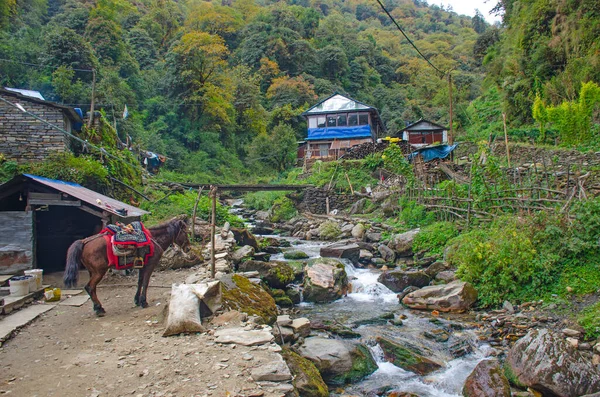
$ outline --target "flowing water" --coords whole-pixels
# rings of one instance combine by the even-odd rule
[[[400,305],[396,294],[377,281],[381,270],[356,268],[348,261],[344,261],[345,268],[352,286],[352,292],[342,299],[326,304],[317,304],[303,303],[298,307],[302,315],[312,320],[335,320],[342,324],[352,327],[357,322],[374,318],[394,312],[395,317],[406,316],[401,326],[389,324],[378,324],[361,325],[352,329],[361,334],[361,341],[369,346],[378,366],[378,370],[363,381],[345,388],[345,393],[353,395],[366,395],[370,392],[383,389],[414,393],[422,397],[454,397],[462,395],[462,388],[467,377],[478,363],[489,355],[490,350],[489,346],[480,344],[473,333],[462,328],[459,323],[443,320],[432,324],[429,314],[417,315]],[[382,350],[374,340],[379,336],[398,342],[414,346],[429,353],[426,357],[443,364],[443,368],[423,377],[385,361]],[[318,258],[321,247],[330,243],[297,240],[289,238],[294,248],[305,252],[312,258]],[[423,336],[423,332],[440,329],[451,330],[449,340],[445,342],[436,342]],[[462,346],[467,345],[472,347],[472,353],[459,358],[452,357],[450,346]],[[273,255],[272,260],[283,260],[283,254]]]
[[[314,321],[333,320],[350,327],[361,335],[361,342],[369,346],[378,366],[378,370],[361,382],[347,386],[343,392],[347,395],[374,396],[373,391],[391,390],[413,393],[421,397],[454,397],[462,395],[462,388],[467,377],[478,363],[490,354],[490,346],[480,343],[473,333],[456,321],[441,320],[432,322],[429,313],[416,314],[400,305],[396,294],[377,281],[381,271],[376,269],[356,269],[349,261],[344,261],[345,267],[353,291],[343,298],[328,304],[301,303],[297,307],[302,315]],[[442,364],[442,369],[423,376],[402,369],[385,360],[382,350],[375,341],[378,336],[397,342],[414,347],[426,353],[425,357]],[[285,238],[293,244],[291,249],[304,251],[311,259],[320,257],[320,248],[331,243],[316,241],[305,241],[293,238]],[[394,312],[395,318],[405,317],[401,326],[380,323],[355,326],[357,322],[371,319]],[[423,332],[442,329],[450,334],[447,342],[438,342],[424,337]],[[455,346],[468,346],[470,353],[457,358],[452,353]],[[285,260],[282,253],[271,256],[271,260]]]

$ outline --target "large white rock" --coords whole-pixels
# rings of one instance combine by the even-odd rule
[[[273,341],[274,337],[268,329],[256,330],[246,330],[243,328],[225,328],[215,332],[216,342],[219,343],[233,343],[246,346],[262,345]]]
[[[413,309],[428,310],[436,310],[446,312],[463,312],[467,310],[474,304],[477,299],[477,292],[469,282],[454,281],[448,284],[442,285],[428,286],[408,294],[402,299],[402,303]]]
[[[275,359],[270,362],[261,364],[260,366],[251,370],[251,376],[253,380],[257,382],[264,381],[270,381],[279,382],[288,380],[292,379],[291,373],[287,365],[281,356],[277,354]]]

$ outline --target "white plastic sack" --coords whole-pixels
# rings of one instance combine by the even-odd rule
[[[204,332],[205,330],[201,323],[200,310],[200,301],[191,285],[181,284],[172,284],[171,298],[169,305],[169,311],[166,329],[162,336],[169,336],[183,333]]]

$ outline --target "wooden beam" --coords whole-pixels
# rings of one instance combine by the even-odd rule
[[[77,207],[81,210],[91,214],[98,217],[102,219],[106,217],[105,216],[102,212],[98,211],[84,205],[79,207]]]
[[[61,206],[65,206],[80,207],[81,205],[81,201],[79,200],[61,200],[41,199],[28,199],[28,205],[44,205]]]

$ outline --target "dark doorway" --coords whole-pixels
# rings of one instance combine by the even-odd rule
[[[65,270],[65,262],[67,249],[75,240],[84,238],[90,236],[99,231],[102,225],[101,220],[97,217],[74,207],[62,206],[50,206],[48,211],[37,210],[35,214],[36,254],[36,267],[43,269],[47,273],[61,271]]]

